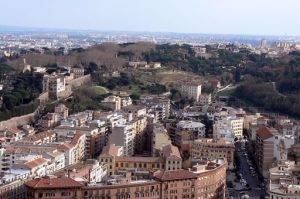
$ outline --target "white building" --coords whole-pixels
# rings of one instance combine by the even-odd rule
[[[235,135],[232,129],[228,124],[229,123],[217,122],[213,125],[213,138],[216,139],[223,139],[227,142],[229,142],[234,143]]]
[[[180,133],[184,131],[185,132],[189,133],[190,136],[189,136],[191,140],[202,138],[206,137],[205,136],[205,125],[200,122],[190,121],[191,120],[186,121],[182,120],[177,123],[177,132]]]
[[[131,105],[132,105],[132,99],[128,96],[121,96],[121,108]]]
[[[231,129],[233,133],[236,138],[240,138],[243,137],[243,125],[244,119],[241,117],[231,116],[229,116],[215,122],[216,127],[222,127],[224,129]]]
[[[64,91],[65,91],[66,87],[66,81],[64,76],[63,75],[59,75],[53,74],[55,75],[44,75],[42,85],[43,83],[43,92],[48,92],[50,98],[57,98],[58,93]]]
[[[118,146],[123,146],[123,151],[125,156],[130,156],[134,155],[134,151],[136,134],[136,130],[135,125],[132,124],[132,123],[128,123],[124,125],[119,125],[115,126],[112,130],[112,134],[109,137],[109,144],[114,144]]]
[[[180,90],[183,95],[191,99],[193,99],[197,102],[199,102],[199,97],[201,94],[202,85],[200,84],[184,84],[182,85]]]

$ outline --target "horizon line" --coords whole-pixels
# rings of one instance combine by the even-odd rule
[[[60,32],[64,32],[68,33],[75,32],[116,32],[137,33],[152,33],[157,34],[157,33],[161,34],[165,33],[166,34],[176,34],[197,35],[220,35],[241,36],[249,36],[274,37],[300,37],[300,35],[285,35],[261,34],[263,33],[258,34],[244,33],[246,34],[240,33],[206,33],[202,32],[202,33],[198,32],[196,33],[188,32],[184,32],[164,31],[156,31],[136,30],[108,30],[92,29],[88,29],[68,28],[63,28],[43,27],[36,27],[24,26],[4,25],[0,24],[0,32],[20,32],[24,31],[31,32],[36,32],[40,31],[42,32],[47,31],[52,32],[50,31]],[[7,30],[3,30],[3,28],[7,28]],[[18,30],[13,30],[13,29],[17,29]],[[30,30],[25,30],[28,29]]]

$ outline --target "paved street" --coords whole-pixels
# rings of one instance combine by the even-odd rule
[[[239,198],[240,193],[243,192],[247,194],[252,198],[260,198],[261,194],[265,194],[265,188],[260,189],[259,185],[260,183],[257,176],[253,176],[250,169],[250,166],[247,161],[247,156],[243,155],[246,151],[243,150],[241,146],[243,145],[240,142],[235,144],[236,146],[236,150],[240,152],[238,152],[240,159],[240,173],[242,174],[242,178],[245,180],[246,184],[249,184],[250,190],[247,190],[247,187],[242,185],[240,182],[234,182],[235,174],[236,173],[230,172],[228,178],[228,179],[234,183],[234,188],[232,189],[229,188],[229,195],[234,197],[232,198]]]

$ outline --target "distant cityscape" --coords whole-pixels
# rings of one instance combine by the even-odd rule
[[[136,32],[108,31],[79,31],[0,27],[0,199],[39,199],[43,198],[82,199],[131,199],[135,198],[152,199],[245,199],[249,198],[300,199],[300,151],[299,92],[300,71],[296,68],[300,62],[300,36],[263,36]],[[293,84],[291,93],[283,90]]]

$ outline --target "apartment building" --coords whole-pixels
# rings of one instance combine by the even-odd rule
[[[63,126],[59,126],[54,129],[55,133],[56,131],[58,141],[64,141],[72,139],[75,136],[77,132],[83,133],[86,137],[85,142],[85,157],[89,159],[94,157],[97,155],[99,155],[102,149],[103,144],[101,144],[101,140],[104,136],[98,131],[100,130],[96,127],[86,127],[88,126],[82,127],[75,127]]]
[[[32,199],[44,197],[62,198],[66,198],[70,199],[75,197],[79,199],[88,198],[98,198],[98,197],[115,199],[126,198],[164,199],[167,198],[189,198],[212,199],[221,199],[225,198],[226,182],[226,161],[219,159],[212,161],[202,163],[194,166],[191,171],[185,170],[176,170],[170,171],[158,170],[154,172],[151,178],[147,179],[137,180],[129,173],[127,173],[123,176],[118,175],[105,182],[96,184],[87,183],[83,184],[76,181],[71,178],[64,177],[60,178],[52,178],[48,177],[31,180],[25,183],[28,199]]]
[[[152,156],[154,156],[158,155],[159,152],[163,146],[171,144],[171,140],[166,129],[160,124],[156,123],[154,124],[153,125],[152,132],[151,136],[152,134],[151,140]]]
[[[218,138],[217,134],[220,134],[219,129],[223,129],[223,133],[227,131],[227,130],[232,132],[235,138],[242,138],[243,136],[243,135],[244,117],[230,116],[224,116],[214,122],[214,135],[215,133]],[[225,136],[228,137],[230,137],[230,135]]]
[[[185,96],[190,99],[194,99],[197,102],[199,102],[199,98],[201,94],[202,85],[200,84],[182,84],[181,89],[180,87],[180,92]]]
[[[54,113],[58,114],[59,115],[59,119],[62,120],[67,119],[69,112],[68,108],[63,104],[60,104],[56,106],[55,109]]]
[[[16,129],[12,129],[4,130],[0,131],[0,135],[3,140],[3,144],[12,143],[16,142],[20,140],[25,136],[25,132],[23,130],[15,128]]]
[[[205,137],[205,125],[200,122],[188,120],[181,120],[183,121],[179,121],[176,126],[177,126],[175,137],[175,145],[180,146],[187,144],[191,141],[193,141],[193,140]]]
[[[182,168],[182,159],[179,151],[177,147],[170,144],[169,145],[163,146],[160,153],[162,154],[160,156],[164,158],[165,162],[165,167],[164,167],[166,171],[173,170],[183,169]]]
[[[121,109],[122,101],[120,97],[118,96],[108,96],[110,97],[106,97],[102,102],[103,105],[110,108],[114,111],[117,111]]]
[[[46,115],[41,118],[38,122],[38,125],[43,129],[47,129],[55,127],[57,124],[58,126],[59,120],[60,122],[59,117],[59,115],[55,113],[47,113]]]
[[[132,105],[132,99],[128,96],[122,96],[120,97],[121,99],[121,108],[131,105]]]
[[[146,96],[141,96],[140,101],[139,99],[139,104],[143,106],[147,107],[147,113],[151,115],[154,115],[155,120],[159,120],[160,121],[170,116],[170,99],[166,96],[156,96],[148,95]]]
[[[93,159],[87,159],[86,161],[82,162],[72,165],[69,166],[68,169],[59,170],[52,175],[54,175],[58,177],[63,177],[67,176],[73,179],[80,179],[80,181],[85,181],[89,183],[99,183],[108,179],[107,165],[106,163],[102,163],[97,160]]]
[[[47,130],[49,131],[45,131],[30,135],[27,136],[23,138],[20,142],[35,145],[40,145],[55,142],[57,140],[56,133],[56,132],[52,130]]]
[[[127,106],[122,109],[124,112],[132,115],[132,119],[133,119],[137,118],[141,116],[145,116],[147,113],[146,107],[137,105],[130,105],[128,106]]]
[[[74,74],[74,78],[76,79],[77,78],[83,77],[84,75],[84,68],[72,68],[71,72]]]
[[[26,198],[26,195],[27,191],[24,185],[25,180],[18,178],[20,176],[16,176],[18,177],[10,182],[7,182],[1,183],[0,190],[0,199],[22,199]]]
[[[134,155],[135,144],[136,138],[136,131],[135,124],[133,123],[126,123],[128,124],[121,125],[115,126],[117,127],[112,128],[112,132],[109,137],[109,144],[115,144],[123,147],[124,155],[126,156],[130,156]]]
[[[271,129],[265,126],[263,127],[262,127],[257,131],[255,148],[256,150],[255,155],[256,159],[256,163],[259,169],[259,170],[264,177],[267,177],[268,175],[267,173],[272,164],[275,160],[274,153],[274,136],[272,133]]]
[[[109,175],[114,175],[115,173],[116,168],[115,167],[116,157],[123,156],[123,147],[121,146],[117,146],[114,144],[110,144],[106,146],[105,146],[102,151],[99,158],[100,162],[107,164],[108,174]]]
[[[141,175],[146,172],[149,176],[150,171],[161,169],[166,170],[173,170],[182,169],[182,159],[180,154],[178,148],[172,145],[167,145],[162,148],[159,153],[159,156],[155,157],[137,156],[123,156],[123,150],[122,152],[123,147],[117,146],[112,144],[105,147],[104,148],[100,156],[100,161],[108,164],[108,172],[112,175],[119,173],[119,172],[126,173],[126,171],[130,171],[132,173],[136,173],[137,175]]]
[[[191,145],[191,158],[194,160],[199,160],[205,158],[210,160],[211,159],[222,158],[226,158],[228,163],[228,166],[232,168],[234,163],[234,154],[235,148],[234,144],[230,142],[227,142],[223,139],[214,140],[216,139],[201,138],[203,139],[198,139],[194,141]]]
[[[49,198],[62,198],[67,199],[78,198],[82,198],[81,196],[81,192],[80,188],[84,186],[82,183],[76,181],[71,178],[63,177],[64,178],[47,177],[43,178],[36,178],[36,179],[25,182],[25,186],[27,189],[27,197],[28,199]]]
[[[101,113],[97,116],[93,118],[95,119],[99,119],[101,121],[105,121],[111,129],[118,125],[124,125],[127,121],[126,117],[122,114],[117,112],[104,112],[102,113]]]
[[[164,171],[161,170],[154,173],[154,179],[162,183],[161,188],[161,197],[159,198],[195,198],[195,189],[197,182],[197,175],[194,173],[187,170]]]
[[[209,94],[205,93],[202,93],[199,97],[199,104],[204,105],[210,105],[212,102],[212,97],[210,93]]]
[[[227,122],[217,121],[213,124],[213,138],[216,139],[223,139],[227,142],[229,142],[234,143],[235,135],[231,127]]]
[[[268,189],[269,197],[271,199],[295,199],[300,198],[300,185],[299,187],[300,181],[300,166],[297,162],[293,161],[281,161],[276,164],[276,166],[269,169],[269,185]]]
[[[77,163],[81,161],[85,158],[85,151],[86,137],[85,133],[81,132],[77,132],[73,138],[72,139],[70,143],[65,143],[58,146],[58,150],[64,153],[66,159],[65,160],[65,165],[71,165]]]

